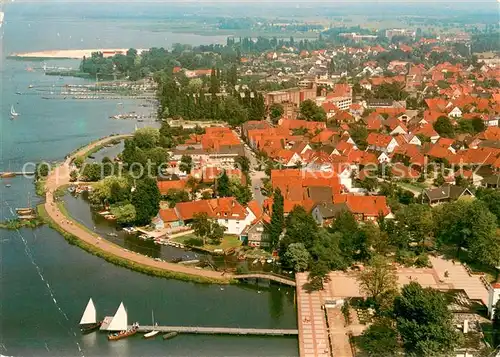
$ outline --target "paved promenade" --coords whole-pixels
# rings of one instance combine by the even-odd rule
[[[310,292],[303,288],[307,281],[307,273],[300,273],[296,275],[298,310],[299,338],[299,349],[301,357],[349,357],[353,356],[349,340],[350,333],[356,336],[360,335],[367,326],[355,322],[345,327],[345,320],[341,311],[341,304],[323,309],[327,300],[331,303],[353,297],[364,297],[364,294],[360,291],[357,279],[358,272],[347,272],[335,271],[329,273],[329,281],[324,284],[324,290]],[[413,268],[397,267],[398,286],[401,287],[411,282],[417,282],[423,286],[443,290],[464,290],[470,299],[481,301],[486,305],[488,301],[488,289],[486,281],[479,275],[471,275],[463,265],[440,257],[429,257],[433,268]]]
[[[45,208],[47,213],[58,226],[68,233],[77,237],[81,240],[102,250],[108,253],[148,267],[159,269],[167,270],[172,272],[219,280],[222,282],[228,282],[231,277],[231,274],[224,274],[220,272],[204,270],[184,266],[172,263],[156,261],[152,258],[127,250],[85,230],[61,212],[54,199],[54,192],[60,187],[64,185],[70,184],[70,163],[73,158],[84,155],[94,148],[117,139],[123,139],[131,135],[121,135],[119,136],[112,136],[92,143],[73,154],[69,157],[49,174],[46,184],[46,197]]]

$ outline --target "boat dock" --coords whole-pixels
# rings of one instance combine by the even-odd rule
[[[32,176],[36,173],[33,171],[18,171],[14,172],[0,172],[0,178],[6,178],[18,176]]]
[[[269,329],[247,328],[206,327],[197,326],[193,327],[185,326],[144,326],[140,325],[138,331],[139,332],[148,332],[154,330],[162,332],[162,333],[175,332],[187,334],[204,334],[227,335],[244,335],[267,336],[294,336],[298,335],[298,329]]]

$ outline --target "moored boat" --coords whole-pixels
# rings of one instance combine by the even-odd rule
[[[142,336],[146,339],[155,337],[159,332],[158,330],[154,330],[153,328],[153,330],[143,335],[145,336]],[[158,325],[154,320],[154,313],[152,309],[152,322],[154,327],[158,326]]]
[[[108,335],[108,340],[113,341],[122,339],[136,334],[139,327],[139,323],[134,323],[129,329],[128,324],[128,318],[127,313],[124,306],[122,302],[116,312],[112,319],[107,328],[108,331],[116,331],[112,332]]]
[[[159,332],[160,331],[154,330],[152,331],[151,331],[143,335],[145,336],[142,336],[146,339],[152,338],[156,336]]]
[[[173,338],[178,335],[178,332],[170,332],[168,333],[164,335],[163,334],[163,339],[165,340]]]
[[[92,300],[92,298],[90,298],[88,303],[82,316],[80,323],[80,328],[82,333],[86,334],[96,330],[100,328],[102,321],[97,321],[96,314],[96,310]]]
[[[134,324],[132,327],[126,330],[115,333],[112,333],[108,335],[108,340],[113,341],[119,340],[136,334],[138,329],[138,325]]]

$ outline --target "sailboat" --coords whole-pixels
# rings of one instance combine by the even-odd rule
[[[149,332],[145,334],[144,333],[144,338],[151,338],[156,336],[159,332],[158,330],[153,330]],[[154,322],[154,314],[152,309],[152,322],[154,327],[156,327],[158,324]]]
[[[90,298],[84,312],[82,317],[80,323],[81,332],[85,334],[85,333],[89,333],[96,330],[101,327],[102,321],[97,321],[96,316],[96,311],[92,298]]]
[[[128,337],[133,335],[137,332],[139,325],[136,323],[133,324],[131,328],[128,328],[128,320],[127,313],[122,301],[120,305],[107,328],[108,331],[119,331],[114,333],[110,333],[108,336],[108,340],[113,341]]]
[[[12,118],[14,118],[20,115],[15,111],[13,104],[11,107],[11,111],[10,113]]]

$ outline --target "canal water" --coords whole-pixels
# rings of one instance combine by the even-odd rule
[[[156,320],[160,324],[268,328],[297,328],[293,289],[275,286],[267,287],[202,285],[150,277],[114,266],[67,243],[60,234],[45,226],[34,230],[0,231],[0,355],[11,356],[298,356],[297,338],[230,337],[224,336],[179,336],[171,340],[144,340],[139,336],[111,343],[100,332],[82,337],[76,327],[89,297],[93,297],[99,317],[113,314],[122,300],[127,308],[130,322],[150,323],[152,309]],[[85,84],[85,80],[44,76],[41,70],[42,63],[6,60],[10,52],[62,48],[135,47],[168,46],[175,42],[199,43],[221,42],[225,39],[142,31],[139,26],[123,27],[119,16],[127,17],[130,24],[137,15],[137,5],[120,4],[117,12],[116,4],[58,3],[51,5],[15,2],[4,6],[5,17],[0,58],[0,117],[1,129],[0,171],[18,170],[27,162],[61,160],[69,152],[93,140],[110,134],[131,132],[137,123],[131,120],[113,121],[109,116],[118,114],[122,105],[130,112],[142,104],[132,100],[45,100],[37,89],[51,90],[65,84]],[[15,208],[38,203],[31,179],[19,177],[0,181],[0,211],[2,220],[12,218]],[[78,61],[48,61],[47,66],[78,66]],[[10,120],[9,115],[11,104],[20,115],[17,120]],[[104,21],[106,11],[116,19],[112,22]],[[88,211],[77,218],[85,220],[92,214]],[[168,7],[159,9],[155,4],[155,11],[168,12]]]

